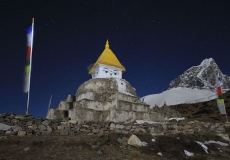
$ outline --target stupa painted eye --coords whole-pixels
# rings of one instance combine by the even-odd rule
[[[106,73],[108,73],[108,68],[105,68],[102,70]]]
[[[118,71],[116,70],[113,71],[115,76],[116,74],[117,76]]]

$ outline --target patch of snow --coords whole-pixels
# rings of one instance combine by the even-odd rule
[[[202,81],[201,77],[203,72],[206,68],[207,67],[201,69],[201,70],[197,75],[197,77],[201,79]]]
[[[142,142],[142,146],[148,146],[148,143],[144,142]]]
[[[223,89],[222,87],[222,92],[225,93],[230,90],[230,89]]]
[[[162,153],[160,152],[158,152],[157,155],[162,156]]]
[[[199,72],[197,75],[197,77],[201,79],[202,81],[201,77],[203,72],[206,68],[210,66],[211,62],[211,61],[214,59],[211,58],[203,60],[199,66],[203,67]]]
[[[205,59],[201,62],[200,66],[204,66],[208,67],[213,59],[214,58],[207,58],[209,59]]]
[[[188,156],[194,156],[194,154],[193,153],[186,150],[184,150],[184,153]]]
[[[165,124],[165,122],[160,122],[150,121],[140,120],[136,120],[137,124],[141,124],[145,123],[152,124]]]
[[[208,89],[189,88],[177,87],[178,88],[173,88],[169,90],[163,92],[159,94],[155,94],[144,96],[144,102],[149,105],[150,105],[150,108],[153,108],[156,104],[158,107],[162,107],[164,104],[165,101],[167,105],[173,105],[189,103],[196,103],[200,102],[209,101],[213,99],[216,99],[216,93],[214,89],[213,91]]]
[[[204,150],[207,154],[208,152],[208,147],[203,144],[202,142],[196,141],[194,142],[197,142],[200,146],[201,144],[201,146]]]
[[[224,143],[219,141],[209,140],[211,141],[205,141],[205,144],[209,144],[213,143],[218,144],[222,146],[228,146],[229,144],[228,143]]]
[[[177,117],[173,118],[169,118],[168,121],[175,120],[177,121],[184,120],[186,119],[184,117],[180,118],[175,118]]]

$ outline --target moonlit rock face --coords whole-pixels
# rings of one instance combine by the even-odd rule
[[[116,78],[94,78],[96,79],[91,79],[83,83],[78,89],[76,93],[76,99],[78,100],[83,99],[85,98],[81,96],[84,95],[88,95],[88,98],[86,99],[91,99],[90,96],[93,96],[102,94],[106,94],[110,95],[118,92],[123,93],[129,95],[135,96],[136,97],[137,95],[134,88],[126,81],[122,79]]]
[[[182,87],[191,88],[195,88],[204,89],[202,88],[210,89],[214,89],[215,87],[216,80],[216,76],[219,74],[222,84],[222,88],[226,89],[230,89],[230,77],[226,75],[223,74],[220,70],[218,66],[215,62],[213,58],[209,58],[202,61],[200,65],[191,67],[181,75],[179,76],[175,79],[171,81],[169,85],[169,89],[173,88]]]

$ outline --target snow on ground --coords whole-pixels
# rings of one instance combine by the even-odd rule
[[[229,144],[218,141],[211,140],[209,141],[205,141],[205,144],[209,144],[213,143],[218,144],[222,146],[228,146]]]
[[[163,92],[159,94],[155,94],[149,95],[142,97],[142,101],[143,101],[151,106],[149,107],[152,108],[156,105],[161,108],[164,104],[164,100],[165,101],[167,105],[173,105],[187,103],[195,103],[200,102],[209,101],[216,98],[216,94],[215,91],[212,91],[208,89],[201,89],[193,88],[195,89],[189,88],[177,87],[179,88],[173,88],[169,90]]]
[[[161,152],[158,152],[157,155],[162,156],[163,156]]]
[[[201,146],[206,153],[210,153],[208,151],[208,147],[201,142],[197,141],[194,142],[197,142],[200,146],[201,144]]]
[[[140,120],[136,120],[136,124],[141,124],[145,123],[152,124],[164,124],[168,122],[158,122],[152,121]],[[167,119],[167,121],[176,120],[176,121],[185,120],[185,118],[183,117],[179,118],[176,117],[172,118]]]
[[[210,153],[208,151],[208,147],[204,144],[209,144],[213,143],[218,144],[222,146],[228,146],[229,144],[218,141],[211,140],[209,141],[205,141],[205,143],[200,142],[198,141],[194,141],[196,142],[200,145],[201,145],[205,152],[208,153]],[[221,151],[220,148],[219,150]]]
[[[145,123],[152,124],[164,124],[166,122],[160,122],[150,121],[140,120],[136,120],[137,124],[141,124]]]
[[[185,154],[188,156],[194,156],[194,154],[193,153],[186,150],[184,150]]]
[[[148,143],[144,142],[142,142],[142,146],[148,146]]]
[[[175,118],[177,117],[173,118],[169,118],[168,121],[175,120],[177,121],[184,120],[186,119],[184,117],[180,118]]]

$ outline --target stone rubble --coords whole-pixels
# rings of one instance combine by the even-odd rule
[[[60,120],[52,120],[41,118],[36,118],[30,115],[22,115],[10,114],[6,113],[4,114],[0,114],[0,136],[12,136],[41,135],[61,135],[65,136],[70,135],[77,135],[80,131],[88,135],[115,133],[120,134],[124,137],[117,140],[120,143],[127,142],[127,138],[126,136],[134,134],[138,135],[139,134],[165,135],[172,134],[177,134],[179,133],[188,134],[201,133],[199,134],[208,133],[218,135],[229,141],[230,125],[226,123],[213,123],[194,121],[187,122],[183,121],[173,122],[167,122],[151,124],[146,123],[142,124],[132,123],[120,123],[108,122],[102,123],[88,122],[84,124],[79,124],[75,121],[64,122]]]

